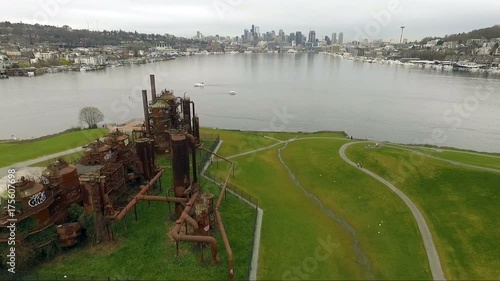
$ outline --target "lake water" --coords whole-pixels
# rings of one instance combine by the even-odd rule
[[[171,61],[106,69],[99,72],[49,74],[32,78],[13,78],[0,80],[0,139],[8,139],[12,135],[22,138],[36,137],[61,131],[78,124],[78,112],[84,106],[93,105],[101,109],[106,117],[106,122],[120,123],[143,116],[140,89],[147,89],[149,94],[149,74],[156,74],[158,89],[172,89],[178,97],[185,93],[194,100],[202,126],[247,130],[299,131],[344,130],[355,137],[405,143],[427,143],[483,151],[500,152],[500,80],[469,76],[459,73],[407,68],[401,66],[372,64],[346,60],[321,54],[237,54],[231,55],[186,57]],[[193,88],[196,82],[204,82],[207,86],[203,88]],[[228,95],[228,91],[237,91],[237,96]]]

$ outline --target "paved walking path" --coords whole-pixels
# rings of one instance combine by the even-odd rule
[[[363,171],[385,185],[400,197],[406,204],[408,206],[416,221],[421,234],[426,251],[432,275],[434,280],[446,280],[435,245],[433,240],[432,235],[424,218],[417,206],[400,190],[389,182],[376,174],[364,168],[357,168]],[[345,144],[340,148],[339,153],[342,159],[349,164],[355,167],[357,167],[356,163],[350,160],[345,154],[345,150],[352,144],[360,143],[362,142],[350,142]]]
[[[467,154],[480,156],[494,158],[499,158],[500,160],[500,155],[495,155],[483,153],[468,151],[463,151],[448,149],[444,149],[436,147],[428,147],[420,146],[406,145],[394,144],[390,144],[390,146],[403,148],[415,150],[416,149],[429,150],[437,152],[450,152],[463,154]]]
[[[407,205],[415,218],[421,234],[427,254],[432,274],[434,280],[446,280],[441,266],[439,257],[429,229],[422,214],[413,202],[398,188],[376,174],[364,168],[360,169],[385,185],[398,195]],[[250,280],[257,280],[258,261],[263,213],[262,209],[258,207],[257,218],[257,222],[255,232],[255,241],[251,263]],[[18,169],[65,155],[82,151],[82,147],[76,148],[53,154],[44,156],[10,165],[7,167],[0,168],[0,178],[7,175],[7,170],[11,168]],[[243,156],[273,148],[281,144],[301,140],[321,139],[342,140],[348,140],[344,138],[328,137],[306,137],[300,138],[296,137],[285,141],[266,136],[266,138],[275,140],[277,143],[269,146],[226,157],[230,159]],[[492,172],[500,172],[500,170],[491,168],[467,164],[430,155],[408,148],[396,145],[387,145],[400,149],[410,151],[434,159],[447,162],[454,165],[460,166]],[[363,142],[370,142],[368,141],[359,141],[357,142],[350,142],[345,144],[340,148],[339,153],[342,159],[349,164],[356,167],[356,164],[345,156],[345,151],[350,145]],[[497,158],[493,156],[470,152],[464,152],[449,150],[458,153],[464,153]],[[229,192],[237,196],[251,206],[255,206],[254,204],[234,193],[228,189]],[[202,176],[208,179],[204,173],[210,162],[208,162],[202,172]],[[222,143],[222,139],[215,151],[219,149]]]
[[[475,169],[491,172],[500,173],[500,170],[492,168],[463,163],[447,159],[442,158],[437,156],[430,155],[416,150],[399,146],[395,145],[387,145],[385,146],[397,148],[403,150],[409,151],[414,153],[420,155],[433,159],[446,162],[453,165],[465,167]],[[492,156],[476,153],[466,152],[466,154],[471,154],[475,155],[491,157],[496,158]],[[460,153],[462,152],[458,152],[456,153]]]
[[[60,152],[49,155],[42,156],[37,158],[21,162],[16,163],[5,167],[0,168],[0,178],[1,178],[7,175],[7,170],[13,168],[18,169],[23,168],[28,166],[55,158],[60,157],[65,155],[82,151],[84,149],[81,147],[77,147],[79,148],[75,148]]]
[[[233,155],[226,157],[227,159],[231,159],[247,155],[266,150],[273,148],[281,144],[282,144],[298,140],[322,139],[347,140],[346,138],[326,137],[301,137],[303,138],[296,137],[291,139],[285,140],[280,140],[269,137],[271,139],[278,141],[278,142],[272,145],[265,147],[260,148],[245,152]]]
[[[309,191],[305,188],[303,186],[287,164],[284,160],[282,156],[282,151],[285,149],[289,142],[287,141],[282,148],[278,149],[278,157],[280,161],[284,166],[288,173],[290,178],[299,189],[307,196],[312,199],[323,212],[331,219],[339,225],[352,237],[353,241],[353,249],[356,255],[356,261],[363,271],[365,275],[365,279],[370,280],[376,280],[372,270],[370,262],[368,258],[362,249],[356,231],[347,221],[325,205],[315,194]]]

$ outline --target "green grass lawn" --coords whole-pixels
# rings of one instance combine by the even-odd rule
[[[324,204],[348,222],[356,231],[362,249],[368,257],[375,278],[388,280],[399,279],[431,279],[429,268],[425,251],[417,226],[408,208],[395,194],[382,184],[343,161],[340,157],[338,151],[346,141],[321,139],[319,140],[309,140],[295,141],[289,144],[283,152],[284,160],[304,187],[321,199]]]
[[[413,158],[413,162],[419,165],[409,165],[411,157],[411,152],[391,147],[384,147],[380,149],[366,149],[366,144],[357,144],[347,149],[347,154],[353,161],[362,163],[364,167],[380,175],[393,183],[414,201],[425,216],[432,233],[447,278],[452,280],[461,279],[473,280],[486,279],[497,279],[500,274],[500,250],[498,242],[500,238],[500,222],[498,218],[498,207],[500,174],[459,167],[440,161],[428,158]]]
[[[355,261],[356,257],[351,246],[352,242],[351,238],[339,225],[335,223],[321,211],[313,201],[308,199],[294,184],[290,179],[286,171],[277,158],[277,147],[254,154],[238,158],[237,171],[241,171],[231,182],[258,199],[260,207],[264,210],[259,261],[258,278],[262,280],[287,280],[296,279],[311,280],[344,279],[364,279],[364,274]],[[313,261],[316,249],[322,249],[320,240],[327,241],[332,244],[330,252],[325,259]],[[215,164],[211,164],[211,171],[223,178],[226,174],[228,165],[220,163],[218,170]],[[224,141],[223,146],[229,142]],[[321,251],[321,255],[327,252]]]
[[[26,141],[18,143],[0,143],[0,167],[4,167],[16,163],[59,152],[67,150],[81,146],[91,142],[107,134],[107,129],[95,129],[91,130],[85,130],[59,134],[53,137],[45,138],[40,140]]]
[[[220,262],[215,266],[211,264],[210,251],[206,246],[204,251],[205,263],[201,264],[198,248],[194,243],[180,242],[180,256],[176,256],[176,247],[175,242],[170,235],[170,231],[175,223],[168,218],[167,202],[152,202],[149,208],[147,202],[138,202],[138,221],[134,222],[134,216],[131,212],[126,218],[128,233],[125,233],[123,222],[118,223],[115,227],[115,235],[119,238],[113,243],[79,249],[70,250],[51,261],[45,263],[36,269],[42,274],[57,273],[59,277],[64,274],[80,276],[95,276],[134,280],[227,280],[227,254],[219,232],[215,236],[218,241],[218,255]],[[254,231],[254,222],[255,210],[228,193],[221,206],[221,212],[225,227],[234,255],[235,275],[236,279],[247,279],[250,253]],[[210,191],[218,197],[220,189],[207,181],[204,185],[204,191]],[[162,178],[163,191],[171,186],[171,176],[168,171]]]
[[[366,274],[358,263],[353,247],[353,238],[348,232],[324,213],[317,204],[303,193],[290,179],[285,168],[278,159],[278,149],[284,145],[280,145],[274,148],[234,159],[236,166],[233,184],[257,198],[264,213],[258,277],[265,280],[301,278],[306,279],[354,279],[367,278]],[[284,151],[283,156],[304,186],[320,198],[325,204],[347,220],[355,228],[362,247],[367,254],[374,274],[377,279],[391,279],[395,278],[426,279],[431,278],[426,257],[417,227],[408,209],[400,200],[382,185],[343,162],[338,155],[338,148],[348,140],[336,140],[319,139],[315,140],[298,140],[291,143]],[[324,263],[319,263],[317,270],[305,273],[307,278],[303,278],[294,270],[303,270],[303,262],[313,255],[313,251],[318,244],[317,238],[330,235],[338,247],[337,254]],[[345,139],[345,135],[338,133],[299,134],[273,133],[272,137],[283,140],[298,136],[302,138],[313,137],[329,137]],[[209,170],[221,178],[225,177],[229,165],[220,162],[218,168],[214,162]],[[221,148],[232,143],[221,137],[224,141]],[[226,134],[240,134],[237,132],[229,132]],[[333,263],[339,267],[331,267]]]
[[[313,133],[304,133],[298,134],[299,139],[300,138],[307,137],[320,137],[339,138],[346,139],[347,141],[347,135],[343,132],[317,132]]]
[[[272,145],[278,142],[274,140],[263,137],[267,134],[259,132],[248,132],[234,131],[203,128],[199,130],[201,133],[210,134],[219,134],[221,141],[222,139],[224,144],[221,148],[218,153],[225,156],[229,156],[245,152]]]
[[[481,153],[476,153],[467,151],[446,149],[444,150],[441,149],[425,148],[406,146],[406,148],[413,149],[420,152],[437,157],[467,164],[472,165],[497,169],[500,169],[500,155],[495,154]]]
[[[63,156],[50,159],[43,161],[30,165],[32,167],[46,167],[50,164],[54,163],[56,160],[61,159],[62,159],[69,163],[73,164],[77,162],[78,160],[82,158],[83,154],[84,153],[80,151],[80,152],[71,153]]]
[[[282,152],[283,159],[307,191],[313,193],[324,205],[350,224],[354,228],[360,248],[366,256],[374,279],[432,279],[420,234],[411,214],[403,202],[384,185],[341,160],[337,150],[348,141],[344,133],[327,132],[311,133],[282,133],[230,131],[202,128],[201,134],[219,134],[223,143],[218,153],[225,157],[277,144],[273,148],[234,158],[236,166],[231,184],[257,198],[264,213],[261,238],[258,278],[262,280],[297,280],[366,279],[370,277],[363,266],[358,263],[352,234],[325,213],[316,201],[306,195],[290,178],[287,170],[278,157],[278,149],[284,146],[274,139],[287,140],[293,138],[319,138],[293,141]],[[346,151],[349,158],[392,182],[411,198],[425,216],[437,247],[447,279],[497,279],[500,274],[498,203],[500,174],[461,167],[426,157],[417,157],[402,149],[386,146],[379,149],[366,149],[366,144],[355,144]],[[190,243],[181,243],[181,255],[176,258],[175,243],[168,234],[174,223],[167,218],[168,212],[166,203],[152,202],[149,208],[147,202],[140,202],[138,206],[139,222],[134,222],[132,213],[127,217],[128,235],[124,233],[123,223],[118,224],[115,229],[118,239],[114,243],[70,251],[38,267],[39,273],[64,273],[77,275],[137,279],[197,279],[216,280],[227,279],[227,254],[218,232],[220,263],[216,266],[200,263],[198,254]],[[248,267],[252,245],[255,210],[228,194],[220,209],[235,257],[235,271],[237,279],[248,279]],[[75,134],[62,141],[62,136],[53,137],[58,145],[43,140],[20,144],[0,143],[1,166],[80,146],[92,140]],[[499,158],[451,150],[436,151],[431,148],[408,147],[439,157],[463,163],[500,169]],[[222,162],[213,162],[208,171],[223,180],[230,166]],[[170,162],[161,157],[159,165],[168,169],[162,180],[164,190],[171,187]],[[219,194],[218,187],[203,180],[205,190]],[[26,158],[20,160],[12,155],[14,151]],[[424,159],[416,167],[407,163]],[[205,259],[209,258],[209,250],[205,249]],[[36,146],[41,146],[43,152],[36,151]],[[95,136],[106,132],[94,131]],[[318,259],[318,252],[326,254]]]

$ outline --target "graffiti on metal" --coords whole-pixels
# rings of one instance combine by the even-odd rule
[[[46,196],[44,191],[43,191],[31,196],[31,197],[29,201],[28,200],[28,205],[31,207],[35,207],[41,204],[46,200]]]

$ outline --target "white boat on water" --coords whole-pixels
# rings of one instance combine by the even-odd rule
[[[91,66],[85,65],[80,68],[80,72],[83,72],[90,71],[93,69],[90,67]]]
[[[236,93],[235,91],[229,91],[229,93],[228,94],[233,96],[237,94]]]
[[[205,86],[204,82],[200,82],[202,83],[196,83],[195,82],[194,87],[200,87],[201,88]]]

